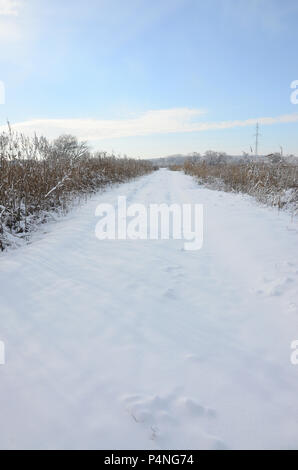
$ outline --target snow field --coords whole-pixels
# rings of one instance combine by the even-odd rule
[[[149,449],[298,448],[298,368],[290,363],[291,342],[298,338],[298,273],[297,230],[287,214],[259,206],[251,198],[201,188],[191,177],[179,172],[161,170],[99,195],[57,223],[49,223],[33,237],[29,245],[2,255],[0,261],[0,339],[6,343],[6,364],[0,367],[0,448],[62,448]],[[184,252],[182,240],[100,241],[95,237],[95,209],[99,203],[116,203],[119,195],[126,195],[128,203],[203,203],[205,210],[205,241],[201,251]]]

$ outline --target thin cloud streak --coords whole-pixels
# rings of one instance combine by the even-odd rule
[[[262,125],[271,125],[281,123],[289,123],[298,122],[298,113],[283,115],[275,117],[262,117],[243,120],[239,120],[215,122],[194,122],[194,119],[206,113],[205,110],[184,108],[177,108],[175,109],[157,110],[149,111],[135,118],[119,120],[74,119],[38,119],[12,124],[12,128],[25,134],[31,134],[44,135],[50,138],[54,138],[61,134],[68,133],[76,135],[79,139],[91,141],[132,137],[160,134],[202,132],[210,130],[222,130],[242,127],[253,126],[258,122]],[[5,130],[7,126],[1,126],[0,130]]]

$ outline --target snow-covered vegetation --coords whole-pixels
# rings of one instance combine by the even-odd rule
[[[64,135],[50,143],[45,137],[28,138],[21,134],[14,133],[9,126],[8,131],[0,134],[0,250],[4,250],[8,245],[16,245],[34,229],[38,223],[45,222],[55,212],[65,213],[73,203],[113,183],[121,183],[154,170],[152,164],[146,161],[123,158],[118,158],[113,155],[109,156],[105,153],[91,153],[85,142],[79,142],[74,136]]]
[[[298,157],[292,154],[286,155],[282,155],[278,152],[274,152],[268,155],[256,155],[243,152],[242,155],[230,155],[222,151],[207,150],[203,155],[197,152],[193,152],[186,155],[178,154],[167,156],[168,157],[155,158],[151,160],[154,164],[160,167],[169,167],[173,165],[182,165],[189,161],[201,163],[204,162],[211,164],[224,163],[249,163],[253,162],[272,163],[276,163],[281,160],[286,163],[298,165]]]
[[[188,158],[183,165],[171,165],[172,170],[183,169],[186,174],[196,177],[199,182],[213,189],[249,194],[262,203],[278,207],[280,209],[288,209],[297,214],[298,208],[298,160],[290,156],[284,158],[277,154],[270,155],[259,160],[242,158],[233,160],[228,156],[222,153],[212,152],[207,152],[203,158]]]

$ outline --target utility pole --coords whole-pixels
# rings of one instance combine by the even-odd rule
[[[256,131],[255,138],[256,136],[255,147],[255,156],[258,157],[258,153],[259,141],[259,135],[260,137],[259,128],[259,123],[257,123],[256,126]]]

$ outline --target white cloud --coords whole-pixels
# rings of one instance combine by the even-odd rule
[[[178,108],[174,109],[149,111],[135,118],[119,120],[73,119],[41,119],[17,123],[13,125],[15,129],[25,133],[31,133],[35,131],[39,134],[44,134],[51,138],[63,133],[71,133],[77,135],[79,138],[90,141],[124,137],[183,132],[187,132],[193,118],[204,113],[204,111],[200,110],[184,108]]]
[[[277,116],[279,117],[267,117],[253,118],[245,120],[224,121],[218,122],[209,122],[204,123],[194,124],[193,129],[190,129],[190,131],[196,131],[213,130],[228,129],[238,127],[254,126],[257,122],[263,125],[270,125],[274,124],[283,123],[298,122],[298,113],[292,113],[292,114]]]
[[[14,16],[18,15],[20,6],[21,4],[19,0],[0,0],[0,16]]]
[[[13,0],[0,0],[0,45],[2,42],[8,45],[5,43],[15,42],[20,40],[21,34],[19,22],[18,17],[22,3],[21,1]],[[2,44],[2,54],[7,53],[7,49],[4,50]]]
[[[283,115],[276,117],[263,117],[241,120],[214,122],[194,122],[194,118],[206,113],[202,110],[185,108],[177,108],[175,109],[159,110],[149,111],[135,118],[116,120],[76,119],[38,119],[16,123],[11,126],[16,130],[31,135],[35,133],[39,135],[44,135],[50,138],[54,138],[63,133],[70,133],[76,135],[79,139],[91,141],[98,141],[106,139],[115,139],[125,137],[142,136],[158,134],[177,133],[200,132],[211,130],[218,130],[229,129],[237,127],[253,126],[258,122],[263,125],[270,125],[280,123],[298,122],[298,113]],[[1,126],[0,130],[5,130],[6,126]]]

